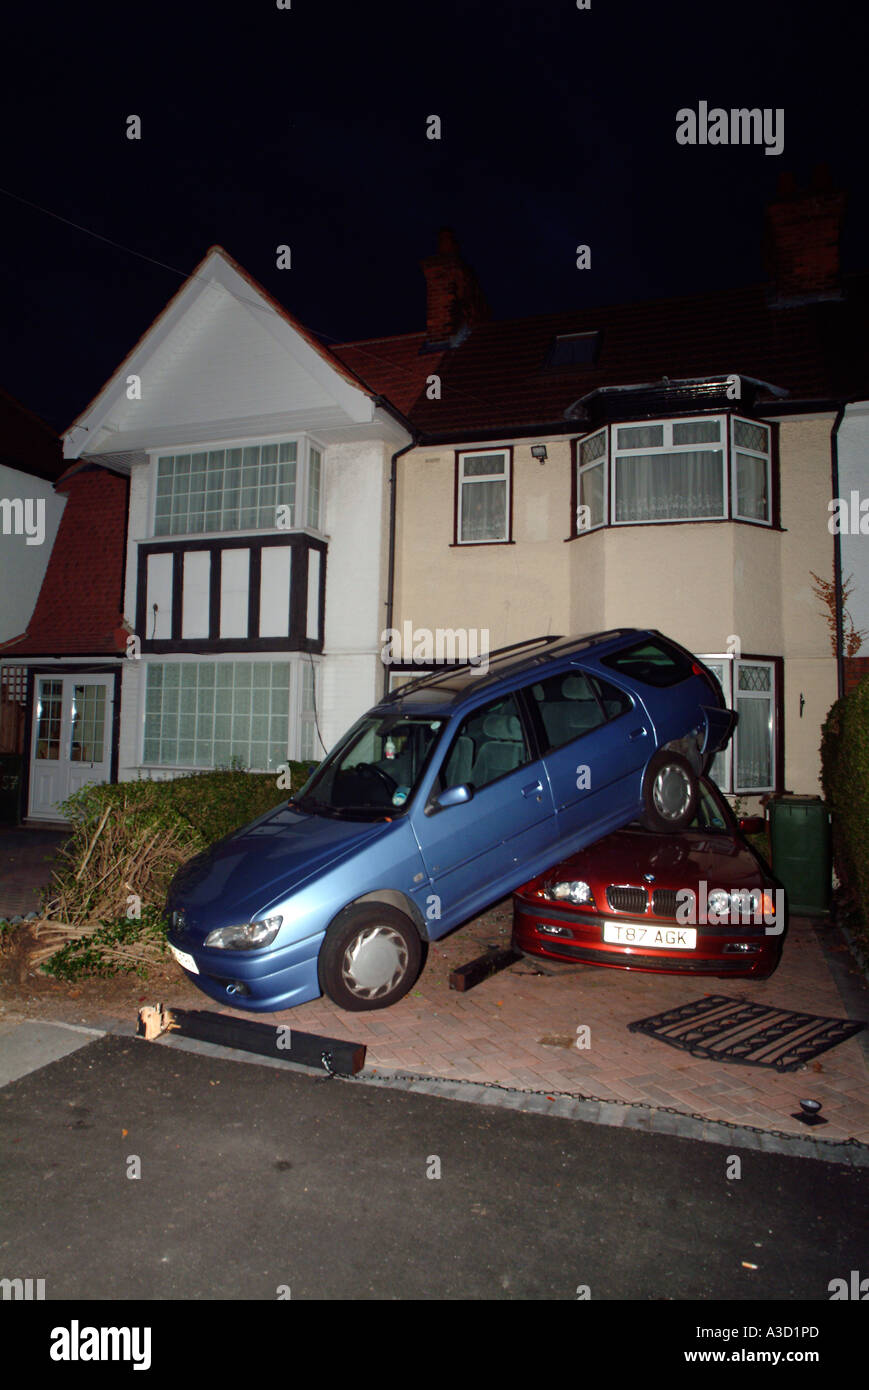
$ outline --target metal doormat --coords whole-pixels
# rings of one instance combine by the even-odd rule
[[[772,1067],[782,1072],[795,1071],[808,1061],[867,1028],[867,1022],[822,1017],[721,996],[712,995],[630,1024],[629,1031],[643,1033],[700,1058],[747,1065]]]

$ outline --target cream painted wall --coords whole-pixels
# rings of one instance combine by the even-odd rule
[[[848,501],[848,530],[841,533],[842,573],[853,578],[852,591],[847,606],[856,629],[869,632],[869,512],[859,513],[859,524],[854,521],[851,505],[853,492],[858,493],[858,505],[869,503],[869,402],[865,401],[848,405],[838,434],[839,495]],[[867,635],[858,654],[862,657],[869,656],[869,637]],[[860,532],[859,525],[867,529]]]
[[[547,444],[549,459],[542,465],[530,456],[531,443],[517,443],[513,451],[513,545],[453,546],[454,522],[455,451],[416,450],[398,460],[398,522],[394,626],[400,630],[407,620],[416,628],[489,628],[492,649],[533,635],[569,632],[568,549],[563,543],[569,533],[570,445],[566,441],[539,439]]]
[[[789,788],[808,793],[820,792],[820,729],[837,695],[837,671],[825,610],[813,589],[812,571],[823,578],[833,579],[834,543],[828,528],[831,487],[831,433],[836,414],[832,412],[822,417],[785,419],[781,425],[780,442],[782,465],[782,604],[784,653],[786,657],[785,686],[785,723],[786,775]],[[799,709],[800,693],[806,698],[801,719]]]
[[[489,628],[491,648],[544,632],[586,632],[621,626],[654,626],[697,653],[726,653],[739,641],[744,654],[785,657],[785,784],[789,790],[811,794],[818,790],[820,727],[836,694],[836,670],[822,608],[813,592],[810,571],[832,575],[832,538],[827,527],[830,486],[830,434],[834,415],[783,419],[780,426],[782,530],[728,523],[679,524],[609,528],[564,542],[570,530],[571,448],[565,439],[514,444],[513,545],[453,547],[455,472],[453,449],[416,450],[399,461],[397,565],[394,626],[410,621],[414,628]],[[530,444],[546,441],[550,459],[542,466],[530,456]],[[802,719],[798,711],[801,692],[805,698]]]
[[[724,650],[727,635],[734,631],[733,548],[733,527],[725,523],[700,526],[685,524],[609,528],[580,537],[570,543],[573,611],[570,629],[580,631],[621,627],[655,627],[693,650]],[[706,585],[701,602],[698,581],[705,575]],[[595,595],[590,607],[584,595]]]

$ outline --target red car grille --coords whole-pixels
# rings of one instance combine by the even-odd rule
[[[654,915],[675,919],[677,907],[677,889],[654,889],[652,896],[652,911]]]
[[[645,888],[619,885],[609,885],[606,891],[607,902],[611,909],[615,911],[635,914],[645,914],[648,909],[648,896]]]

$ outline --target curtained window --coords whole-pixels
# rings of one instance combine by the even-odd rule
[[[458,543],[491,543],[509,541],[509,455],[505,450],[460,454],[458,462],[459,474],[459,496]]]
[[[736,709],[739,716],[736,728],[726,750],[716,754],[708,774],[722,791],[733,793],[765,792],[775,789],[776,699],[775,663],[771,662],[699,655],[701,659],[719,680],[728,706]]]
[[[771,429],[765,425],[738,417],[720,416],[613,424],[577,442],[576,534],[605,525],[627,525],[735,519],[771,525]]]

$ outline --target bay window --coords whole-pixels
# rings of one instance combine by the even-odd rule
[[[292,666],[291,662],[194,661],[149,663],[146,668],[143,760],[146,765],[198,768],[228,767],[234,763],[250,770],[271,771],[287,761],[289,744]]]
[[[602,430],[579,442],[577,452],[578,474],[577,497],[577,530],[592,529],[606,524],[607,474],[607,430]]]
[[[576,534],[603,526],[734,519],[772,525],[771,488],[771,431],[769,426],[735,416],[716,416],[610,424],[577,442]]]
[[[304,526],[319,530],[322,451],[305,439],[222,448],[195,450],[156,456],[155,536],[266,529],[280,525],[285,529]]]
[[[734,515],[736,518],[770,523],[770,432],[767,426],[735,417],[732,422],[733,432],[733,473]]]

